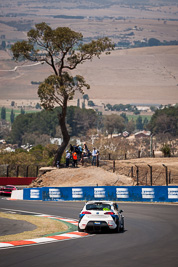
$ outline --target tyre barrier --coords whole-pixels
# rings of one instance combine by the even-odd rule
[[[144,202],[178,202],[178,186],[98,186],[94,187],[93,185],[89,187],[53,187],[31,188],[26,188],[17,192],[20,190],[13,190],[11,198],[14,199],[32,200],[53,201],[78,201],[101,200],[121,201]]]

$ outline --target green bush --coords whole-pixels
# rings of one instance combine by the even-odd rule
[[[169,145],[168,144],[164,144],[161,149],[162,153],[163,153],[164,157],[170,157],[171,155],[171,149]]]

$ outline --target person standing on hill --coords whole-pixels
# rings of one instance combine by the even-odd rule
[[[72,154],[74,152],[74,148],[72,144],[70,144],[70,150]]]
[[[73,154],[72,152],[73,162],[73,167],[76,167],[77,165],[77,153],[75,151]]]
[[[67,149],[66,154],[66,167],[69,167],[70,161],[70,153]]]
[[[92,156],[92,165],[96,166],[96,162],[98,153],[96,149],[94,148],[93,147]]]

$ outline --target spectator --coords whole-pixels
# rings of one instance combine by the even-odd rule
[[[66,167],[69,167],[70,161],[70,156],[71,156],[69,151],[67,149],[66,154]]]
[[[73,144],[70,144],[70,150],[72,154],[74,150],[74,147],[71,145]]]
[[[97,156],[98,154],[96,149],[94,148],[93,147],[92,156],[92,165],[96,166],[96,162]]]
[[[88,156],[88,151],[89,151],[87,146],[85,142],[83,148],[83,153],[84,157]]]
[[[79,156],[81,159],[82,155],[82,146],[80,145],[78,146],[79,152]]]
[[[77,165],[77,153],[75,151],[73,154],[72,152],[73,162],[73,167],[76,167]]]
[[[56,162],[56,167],[59,168],[60,166],[59,165],[59,161]]]

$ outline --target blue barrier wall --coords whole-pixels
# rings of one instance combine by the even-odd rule
[[[58,201],[62,200],[66,201],[95,200],[102,200],[123,201],[127,201],[150,202],[178,202],[178,186],[119,186],[121,187],[113,186],[102,186],[94,187],[54,187],[32,188],[24,189],[23,194],[23,200],[33,200],[54,201]]]

